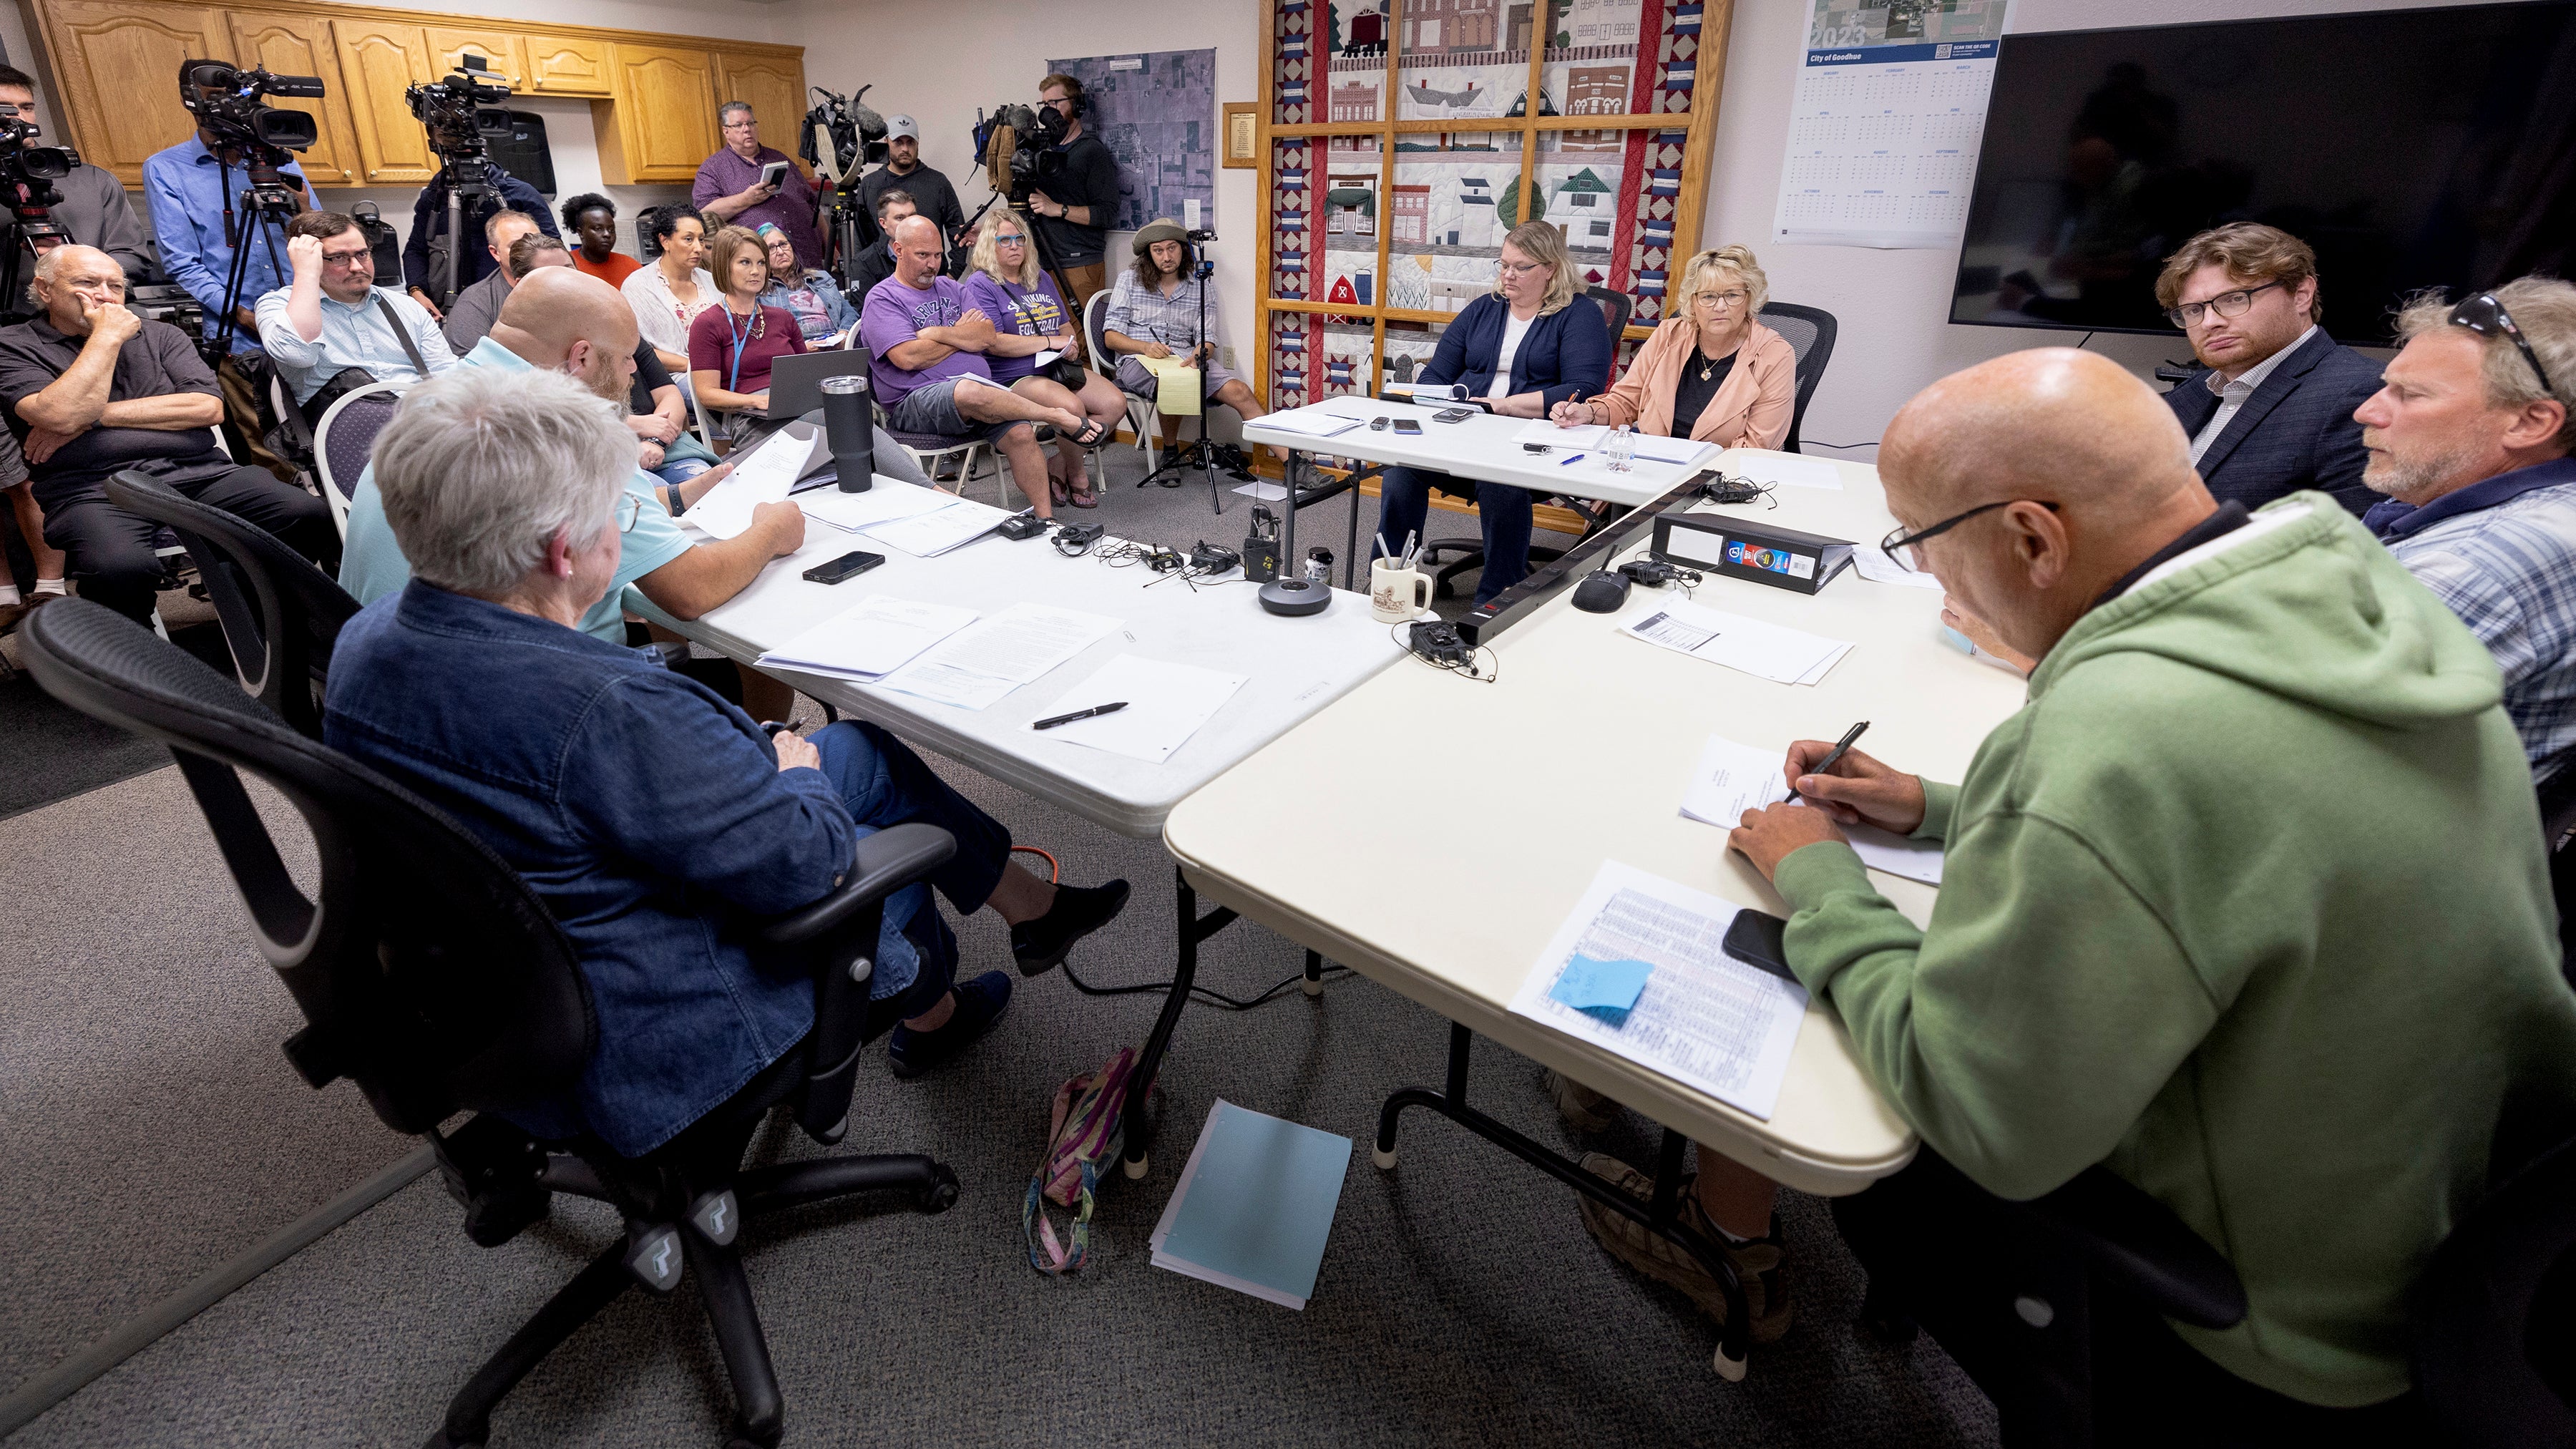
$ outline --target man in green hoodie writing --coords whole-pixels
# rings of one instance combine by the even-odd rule
[[[1959,1232],[1982,1201],[2041,1197],[2098,1163],[2162,1201],[2233,1264],[2251,1309],[2224,1331],[2119,1320],[2113,1305],[2094,1304],[2095,1432],[2143,1440],[2381,1442],[2419,1422],[2403,1355],[2406,1297],[2431,1252],[2487,1186],[2491,1143],[2509,1100],[2576,1101],[2576,1000],[2562,980],[2531,779],[2488,651],[2330,497],[2300,492],[2255,512],[2216,504],[2193,470],[2182,429],[2149,389],[2100,356],[2055,348],[2010,355],[1946,378],[1913,399],[1886,432],[1879,464],[1904,555],[2036,663],[2025,708],[1986,739],[1959,786],[1926,782],[1857,752],[1814,776],[1828,743],[1792,746],[1789,782],[1812,806],[1750,811],[1730,838],[1795,910],[1785,941],[1791,969],[1839,1012],[1873,1081],[1926,1142],[1925,1160],[1855,1202],[1845,1229],[1873,1273],[1901,1281],[1944,1341],[1938,1284],[1991,1288],[2008,1244]],[[1857,819],[1946,844],[1945,881],[1928,928],[1916,928],[1876,891],[1836,826]],[[1950,1345],[1973,1373],[1979,1346]]]

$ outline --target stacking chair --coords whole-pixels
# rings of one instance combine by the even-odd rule
[[[1116,359],[1109,354],[1102,340],[1105,314],[1111,299],[1111,291],[1103,289],[1092,296],[1083,307],[1082,336],[1086,356],[1092,367],[1116,383]],[[1154,438],[1158,436],[1159,412],[1152,401],[1123,393],[1127,406],[1127,420],[1139,452],[1147,458],[1149,470],[1154,456]]]
[[[345,541],[350,503],[369,460],[373,439],[391,420],[407,382],[380,382],[341,396],[327,410],[315,428],[314,448],[322,493],[341,536]]]
[[[732,1444],[776,1445],[783,1430],[783,1404],[736,1243],[744,1219],[865,1191],[895,1191],[923,1212],[945,1211],[958,1193],[954,1173],[926,1156],[849,1156],[745,1170],[740,1157],[766,1112],[783,1106],[814,1141],[836,1145],[847,1131],[858,1050],[893,1019],[866,999],[884,898],[950,858],[955,842],[937,827],[906,823],[862,840],[844,885],[796,913],[746,926],[778,969],[809,971],[817,985],[817,1024],[803,1043],[660,1150],[629,1160],[590,1136],[540,1144],[497,1113],[571,1088],[597,1043],[589,990],[571,944],[521,877],[446,814],[381,774],[300,734],[206,666],[103,607],[75,598],[31,616],[24,654],[40,685],[68,705],[170,747],[250,910],[255,940],[309,1023],[284,1044],[288,1059],[315,1089],[348,1077],[388,1128],[428,1139],[474,1242],[495,1247],[548,1214],[554,1191],[614,1204],[626,1228],[500,1348],[453,1400],[431,1446],[482,1445],[496,1404],[552,1350],[636,1283],[662,1295],[693,1275],[737,1396]],[[245,769],[278,788],[311,828],[319,863],[315,896],[298,888],[237,775]],[[465,1112],[477,1114],[451,1133],[439,1124]]]
[[[361,606],[315,565],[267,531],[220,508],[185,497],[163,481],[129,470],[112,475],[104,491],[114,506],[172,529],[195,562],[233,657],[240,683],[299,733],[318,740],[321,733],[321,691],[338,633]]]
[[[1839,325],[1834,315],[1821,309],[1770,301],[1760,310],[1759,319],[1790,343],[1796,358],[1795,371],[1796,388],[1792,424],[1781,450],[1799,453],[1802,420],[1832,354]]]

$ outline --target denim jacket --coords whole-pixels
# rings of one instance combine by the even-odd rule
[[[325,740],[442,806],[522,874],[573,942],[594,999],[598,1044],[572,1094],[505,1114],[534,1134],[557,1139],[587,1128],[627,1157],[649,1151],[719,1104],[794,1046],[813,1024],[814,987],[809,973],[771,971],[749,949],[749,918],[780,914],[822,897],[851,866],[860,829],[822,771],[777,769],[775,749],[752,721],[701,685],[632,651],[562,626],[416,581],[364,609],[339,636],[326,695]],[[927,901],[918,884],[888,901],[877,996],[910,983],[919,961],[900,929]]]

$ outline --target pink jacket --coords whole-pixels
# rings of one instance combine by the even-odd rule
[[[1755,321],[1737,352],[1735,366],[1696,420],[1689,438],[1729,447],[1777,449],[1786,438],[1793,418],[1795,394],[1795,353],[1785,337]],[[1590,400],[1600,420],[1613,426],[1627,422],[1646,435],[1670,435],[1672,403],[1679,372],[1695,354],[1697,327],[1690,319],[1678,318],[1663,322],[1641,348],[1618,384]]]

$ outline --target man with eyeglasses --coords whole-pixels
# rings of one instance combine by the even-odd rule
[[[2403,349],[2385,370],[2385,385],[2357,410],[2370,460],[2363,481],[2380,495],[2363,520],[2408,570],[2456,613],[2490,650],[2504,677],[2504,702],[2523,738],[2535,776],[2554,777],[2576,749],[2576,455],[2576,283],[2525,277],[2452,306],[2434,294],[2407,306],[2397,321]]]
[[[256,309],[259,340],[297,404],[306,410],[308,423],[316,423],[323,408],[316,403],[328,384],[335,395],[366,383],[416,380],[451,369],[457,362],[436,320],[413,298],[374,283],[373,253],[352,216],[331,212],[300,213],[285,227],[292,282],[259,298]],[[343,376],[355,370],[365,377]]]
[[[1071,75],[1056,73],[1041,79],[1039,127],[1050,144],[1027,206],[1046,245],[1040,261],[1055,266],[1072,295],[1068,298],[1075,316],[1081,316],[1091,296],[1107,286],[1105,256],[1107,233],[1116,220],[1121,193],[1116,158],[1085,123],[1087,104],[1083,83]]]
[[[700,165],[693,182],[691,202],[707,217],[710,234],[721,221],[757,231],[764,224],[776,224],[792,240],[801,269],[820,267],[824,251],[814,225],[816,194],[796,162],[779,150],[762,145],[753,107],[739,100],[726,102],[718,111],[724,145]],[[773,163],[785,163],[776,185],[763,183],[763,170]]]
[[[2257,507],[2303,488],[2327,492],[2357,515],[2371,498],[2360,479],[2364,458],[2351,410],[2379,386],[2377,365],[2329,337],[2317,324],[2323,316],[2314,253],[2304,242],[2272,226],[2232,222],[2194,236],[2167,259],[2155,285],[2158,302],[2189,340],[2203,367],[2164,396],[2190,439],[2190,458],[2215,497]]]
[[[43,510],[45,540],[68,555],[68,575],[82,595],[149,626],[164,566],[152,548],[159,526],[108,503],[103,487],[111,474],[130,469],[157,478],[183,494],[262,526],[327,569],[338,559],[338,539],[323,501],[255,466],[237,466],[219,447],[214,431],[225,415],[221,387],[187,335],[169,324],[141,319],[125,307],[125,274],[113,256],[87,245],[50,249],[37,265],[32,291],[43,315],[0,331],[0,406],[31,470],[34,498]]]
[[[1794,742],[1783,772],[1806,803],[1748,812],[1730,838],[1787,901],[1786,964],[1842,1020],[1869,1079],[1926,1144],[1909,1168],[1835,1207],[1843,1233],[1888,1303],[1911,1311],[1973,1375],[2031,1363],[2020,1391],[2090,1398],[2097,1442],[2412,1444],[2430,1440],[2405,1359],[2409,1296],[2433,1249],[2485,1190],[2506,1102],[2576,1109],[2576,1000],[2560,977],[2554,908],[2521,750],[2484,648],[2328,497],[2309,491],[2256,511],[2214,499],[2190,466],[2187,436],[2151,391],[2105,357],[2064,348],[2011,354],[1934,383],[1886,431],[1878,466],[1899,531],[1886,542],[2036,660],[2025,707],[1986,738],[1959,785],[1934,784],[1853,750],[1819,774],[1832,742]],[[2185,1327],[2107,1293],[2068,1327],[2090,1332],[2090,1382],[2048,1380],[2024,1251],[2048,1233],[2015,1203],[2053,1193],[2096,1165],[2163,1203],[2232,1267],[2249,1307],[2232,1327]],[[1944,887],[1928,926],[1917,926],[1878,892],[1838,827],[1857,820],[1945,844]]]

